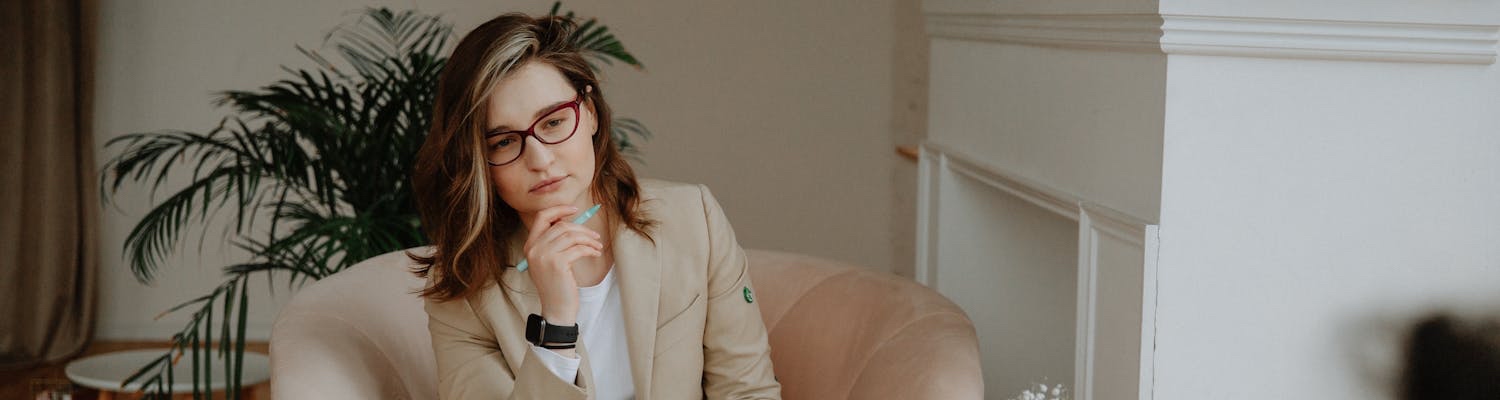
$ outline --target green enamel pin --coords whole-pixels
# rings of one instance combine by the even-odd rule
[[[754,302],[751,290],[747,285],[743,289],[743,293],[745,301],[748,303],[752,303]]]

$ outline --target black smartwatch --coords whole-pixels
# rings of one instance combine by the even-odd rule
[[[542,316],[535,314],[530,314],[527,320],[525,335],[527,341],[542,348],[551,349],[570,349],[576,346],[579,331],[577,325],[565,326],[552,325],[546,322]]]

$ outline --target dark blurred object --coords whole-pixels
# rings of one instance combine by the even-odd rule
[[[1500,400],[1500,325],[1493,319],[1471,324],[1445,314],[1438,314],[1422,321],[1415,326],[1409,338],[1402,388],[1402,398],[1409,400],[1469,400]]]

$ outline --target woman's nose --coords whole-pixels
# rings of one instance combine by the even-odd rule
[[[541,170],[546,168],[554,159],[554,155],[550,146],[540,142],[535,136],[529,136],[524,139],[528,141],[522,155],[529,168]]]

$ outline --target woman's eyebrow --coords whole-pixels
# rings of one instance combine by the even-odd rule
[[[544,114],[557,108],[567,103],[571,102],[571,100],[564,100],[566,101],[561,101],[542,108],[535,112],[531,119],[534,124],[536,119],[541,118]],[[489,134],[493,134],[513,130],[513,128],[503,124],[486,130]]]

